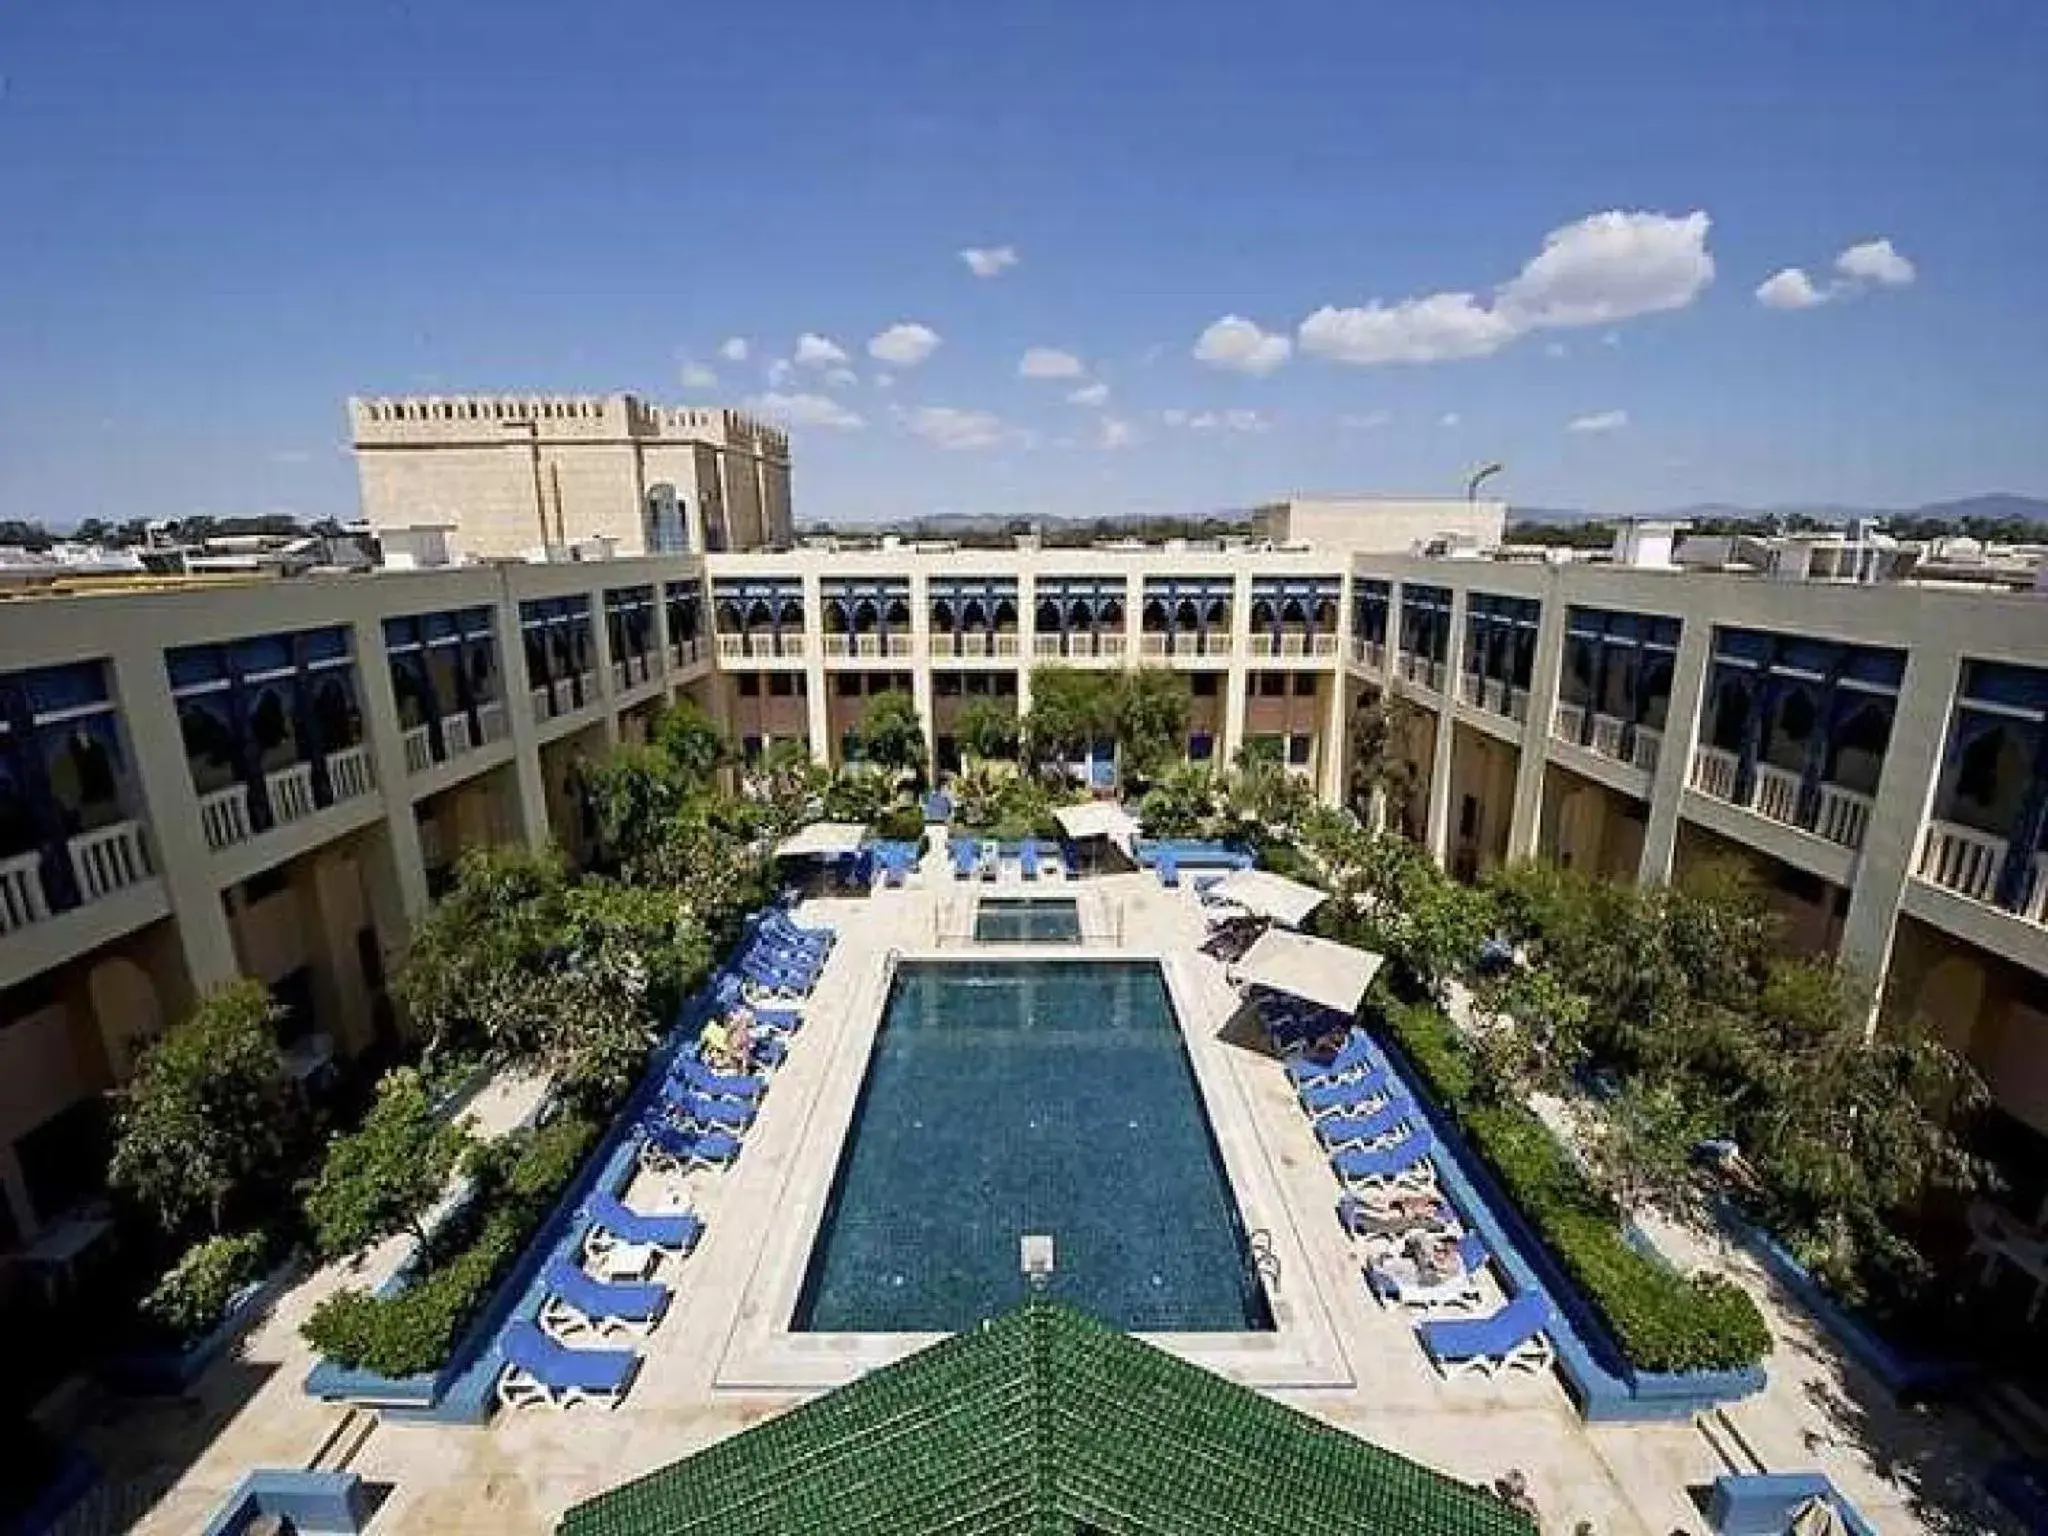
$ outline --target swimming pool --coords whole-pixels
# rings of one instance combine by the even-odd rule
[[[1018,1242],[1024,1233],[1050,1233],[1057,1253],[1052,1291],[1121,1330],[1140,1332],[1254,1332],[1274,1328],[1265,1297],[1249,1265],[1244,1231],[1158,964],[1148,961],[976,961],[904,963],[895,979],[790,1327],[797,1332],[956,1332],[1013,1305],[1023,1294]]]
[[[977,900],[973,936],[977,942],[1014,943],[1078,943],[1081,936],[1077,901],[1071,898],[1059,899],[984,897]]]

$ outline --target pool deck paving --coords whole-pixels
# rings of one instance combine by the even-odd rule
[[[126,1507],[120,1524],[146,1535],[200,1531],[213,1507],[251,1468],[343,1467],[388,1490],[371,1530],[398,1533],[547,1533],[568,1506],[727,1437],[913,1345],[899,1336],[790,1335],[786,1322],[884,1001],[890,952],[1025,959],[1033,946],[967,946],[938,918],[964,895],[937,856],[928,856],[911,886],[866,897],[812,900],[801,915],[840,934],[794,1046],[734,1169],[661,1182],[641,1174],[628,1198],[638,1206],[693,1204],[707,1224],[696,1253],[661,1270],[677,1293],[629,1397],[619,1408],[501,1413],[483,1428],[387,1424],[303,1394],[313,1357],[296,1330],[313,1305],[340,1285],[376,1280],[401,1259],[400,1244],[385,1245],[355,1272],[333,1265],[305,1278],[185,1400],[110,1405],[87,1444],[109,1470],[102,1507]],[[1983,1531],[1969,1494],[1991,1449],[1964,1414],[1894,1408],[1746,1258],[1692,1232],[1658,1232],[1660,1245],[1725,1269],[1758,1296],[1777,1340],[1767,1390],[1707,1424],[1584,1425],[1555,1377],[1441,1381],[1416,1345],[1409,1321],[1368,1298],[1351,1245],[1332,1215],[1338,1187],[1275,1059],[1235,1042],[1236,996],[1219,964],[1195,952],[1205,926],[1191,891],[1163,889],[1150,873],[1084,880],[1093,936],[1121,934],[1121,950],[1094,941],[1078,953],[1160,955],[1247,1227],[1270,1229],[1282,1268],[1273,1293],[1278,1340],[1178,1337],[1161,1342],[1330,1423],[1466,1481],[1489,1483],[1513,1468],[1525,1473],[1548,1531],[1572,1532],[1582,1520],[1601,1536],[1653,1536],[1709,1529],[1690,1494],[1749,1453],[1773,1471],[1825,1471],[1884,1533]],[[1067,895],[1074,883],[1048,879],[1033,889]],[[1009,872],[988,891],[1024,893]],[[519,1097],[487,1099],[496,1119]]]

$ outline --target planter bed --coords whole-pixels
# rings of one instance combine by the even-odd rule
[[[101,1376],[110,1386],[130,1394],[174,1396],[184,1394],[203,1373],[247,1332],[298,1274],[296,1260],[286,1260],[261,1279],[243,1286],[232,1298],[220,1321],[205,1335],[185,1346],[135,1350],[112,1357],[102,1369]]]
[[[397,1378],[323,1359],[308,1375],[303,1388],[310,1396],[372,1408],[394,1422],[482,1423],[490,1414],[491,1390],[503,1363],[496,1344],[508,1320],[539,1305],[539,1273],[547,1258],[581,1228],[581,1207],[601,1181],[614,1190],[632,1166],[634,1129],[652,1103],[677,1053],[696,1036],[709,996],[702,994],[683,1009],[675,1027],[654,1049],[640,1079],[525,1242],[519,1254],[460,1333],[446,1362],[436,1370]],[[380,1296],[396,1295],[411,1281],[410,1269],[402,1269],[375,1292]]]
[[[1439,1180],[1487,1242],[1516,1292],[1533,1289],[1549,1297],[1555,1317],[1551,1331],[1561,1373],[1584,1418],[1590,1421],[1683,1420],[1704,1409],[1752,1395],[1763,1388],[1767,1376],[1759,1363],[1732,1368],[1669,1371],[1640,1369],[1629,1361],[1613,1328],[1476,1147],[1454,1113],[1439,1098],[1434,1083],[1391,1020],[1375,1029],[1397,1076],[1426,1115],[1439,1141]]]

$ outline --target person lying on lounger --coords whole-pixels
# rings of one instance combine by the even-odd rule
[[[1419,1281],[1425,1286],[1438,1285],[1456,1278],[1464,1272],[1464,1266],[1456,1240],[1439,1234],[1419,1233],[1409,1239],[1406,1248]]]

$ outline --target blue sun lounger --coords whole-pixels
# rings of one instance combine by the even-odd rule
[[[1479,1274],[1491,1257],[1483,1238],[1469,1231],[1457,1240],[1458,1272],[1429,1282],[1382,1257],[1367,1264],[1363,1272],[1369,1292],[1384,1305],[1400,1305],[1436,1313],[1479,1308],[1484,1304],[1484,1294],[1479,1284]]]
[[[817,978],[816,972],[806,974],[779,967],[749,954],[738,961],[736,969],[748,987],[748,1001],[752,1001],[757,994],[771,1000],[797,1001],[807,997],[815,985]]]
[[[1485,1318],[1422,1322],[1417,1327],[1417,1337],[1430,1360],[1446,1378],[1468,1373],[1491,1377],[1509,1370],[1545,1371],[1554,1360],[1554,1350],[1546,1332],[1552,1321],[1547,1301],[1538,1291],[1524,1291]]]
[[[609,1192],[594,1193],[587,1208],[594,1224],[617,1241],[647,1246],[669,1253],[688,1254],[703,1232],[703,1222],[694,1212],[662,1213],[652,1214],[635,1211]]]
[[[1393,1095],[1377,1109],[1367,1113],[1333,1115],[1314,1122],[1314,1130],[1326,1150],[1352,1146],[1370,1147],[1400,1138],[1400,1134],[1416,1111],[1412,1102],[1398,1095]]]
[[[559,1344],[532,1322],[511,1323],[499,1343],[506,1362],[496,1387],[499,1404],[511,1408],[540,1404],[565,1409],[579,1402],[592,1402],[615,1408],[624,1397],[640,1370],[641,1358],[631,1351],[614,1349],[574,1349]]]
[[[949,856],[952,862],[954,875],[961,880],[970,879],[973,875],[978,852],[977,840],[970,837],[955,837],[949,841]]]
[[[1018,854],[1021,878],[1027,881],[1036,881],[1039,876],[1040,853],[1039,846],[1034,838],[1026,837],[1020,842]]]
[[[670,1074],[670,1081],[686,1084],[689,1088],[708,1097],[750,1102],[757,1100],[766,1088],[762,1079],[752,1076],[717,1072],[695,1058],[686,1056],[680,1059]]]
[[[1410,1217],[1383,1214],[1375,1211],[1358,1194],[1346,1193],[1339,1198],[1336,1211],[1340,1224],[1348,1235],[1355,1237],[1383,1237],[1402,1236],[1411,1232],[1454,1231],[1458,1222],[1458,1213],[1449,1201],[1438,1196],[1427,1212]]]
[[[827,930],[803,928],[783,913],[777,911],[769,914],[759,925],[757,932],[781,949],[813,954],[822,957],[831,951],[837,936]]]
[[[723,1168],[735,1160],[742,1145],[736,1137],[721,1131],[694,1133],[658,1118],[643,1127],[643,1137],[637,1153],[642,1167],[654,1173],[680,1173],[696,1167]]]
[[[739,976],[723,972],[715,983],[714,997],[719,1009],[728,1011],[741,1007],[747,1008],[757,1026],[768,1032],[769,1042],[777,1048],[778,1055],[768,1055],[766,1059],[778,1059],[783,1037],[794,1033],[802,1027],[803,1015],[798,1007],[778,1007],[757,1003],[747,995],[745,984]]]
[[[1362,1031],[1354,1030],[1334,1055],[1324,1061],[1303,1055],[1288,1062],[1285,1068],[1289,1079],[1298,1089],[1314,1084],[1339,1082],[1379,1066],[1376,1052],[1368,1036]]]
[[[733,1132],[742,1131],[751,1125],[758,1111],[755,1104],[708,1098],[672,1080],[662,1087],[663,1102],[672,1114],[682,1120],[706,1128]]]
[[[1161,885],[1168,888],[1177,888],[1180,884],[1178,859],[1173,855],[1162,853],[1157,856],[1154,866]]]
[[[765,939],[758,938],[744,951],[744,958],[764,968],[814,982],[827,963],[824,957],[799,950],[780,947]]]
[[[1312,1118],[1359,1109],[1371,1101],[1387,1097],[1391,1086],[1384,1067],[1374,1066],[1358,1077],[1339,1080],[1318,1080],[1299,1087],[1299,1097],[1304,1108]]]
[[[558,1342],[566,1344],[580,1338],[605,1338],[617,1333],[644,1336],[656,1326],[667,1309],[671,1295],[668,1288],[652,1281],[610,1282],[598,1279],[567,1259],[556,1256],[542,1270],[546,1294],[539,1313],[540,1326]]]
[[[1433,1135],[1424,1124],[1402,1141],[1376,1150],[1346,1148],[1333,1153],[1329,1160],[1332,1168],[1346,1185],[1366,1188],[1399,1184],[1427,1187],[1434,1184],[1435,1173],[1428,1156],[1435,1146]]]

